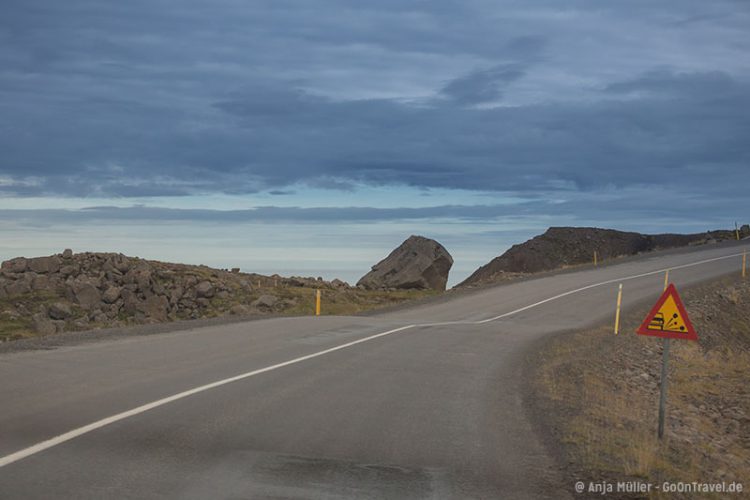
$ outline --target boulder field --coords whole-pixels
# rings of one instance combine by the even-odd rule
[[[297,305],[297,298],[288,291],[306,287],[337,290],[352,288],[340,280],[329,282],[313,278],[269,276],[241,273],[236,268],[231,271],[146,260],[114,253],[74,253],[69,249],[60,254],[33,258],[19,257],[3,262],[0,271],[0,316],[5,320],[31,319],[33,328],[38,334],[50,334],[66,330],[81,330],[96,327],[161,322],[180,319],[194,319],[227,314],[239,314],[284,312]],[[280,290],[285,297],[277,297],[270,292]],[[296,292],[298,296],[306,298],[309,293]]]

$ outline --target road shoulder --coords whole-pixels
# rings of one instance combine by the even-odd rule
[[[638,336],[633,333],[649,308],[642,305],[624,315],[621,334],[614,336],[611,323],[583,331],[568,332],[539,342],[527,355],[525,399],[536,428],[561,469],[572,493],[576,481],[595,486],[625,481],[661,484],[665,482],[734,482],[750,476],[750,353],[750,282],[731,277],[693,287],[683,292],[683,299],[699,334],[699,342],[672,341],[665,440],[656,440],[657,412],[662,343],[660,339]],[[661,493],[631,493],[614,491],[610,498],[659,498]],[[579,498],[601,498],[601,492],[583,493]]]

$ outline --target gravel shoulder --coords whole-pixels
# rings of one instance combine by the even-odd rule
[[[681,290],[682,298],[699,335],[699,342],[675,341],[671,342],[665,438],[661,443],[656,436],[662,345],[661,339],[639,336],[634,333],[652,304],[642,304],[624,314],[620,336],[613,335],[613,325],[609,324],[583,331],[568,332],[539,343],[527,355],[526,402],[536,426],[572,489],[575,482],[594,483],[625,481],[645,482],[660,485],[664,482],[741,482],[750,476],[750,307],[750,281],[735,276]],[[615,492],[608,494],[607,498],[703,498],[701,493],[666,494],[653,490],[648,494]],[[580,494],[579,498],[601,498],[601,492]]]

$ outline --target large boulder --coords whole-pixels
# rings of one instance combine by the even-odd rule
[[[93,309],[101,303],[101,294],[97,288],[92,284],[88,282],[80,282],[74,284],[73,291],[74,297],[76,302],[86,309]]]
[[[112,304],[116,302],[120,298],[121,292],[121,288],[116,286],[109,286],[105,291],[102,296],[102,300],[107,304]]]
[[[60,261],[58,257],[54,256],[49,256],[47,257],[40,257],[28,259],[28,266],[31,271],[41,274],[54,273],[60,269]]]
[[[111,260],[112,266],[120,272],[124,273],[128,272],[131,266],[131,260],[127,257],[121,254],[116,255],[112,256]]]
[[[7,284],[5,288],[7,295],[13,296],[25,294],[31,292],[31,287],[28,281],[23,280],[19,279],[20,280],[13,281]]]
[[[160,296],[152,295],[143,302],[138,304],[137,309],[147,317],[159,321],[166,321],[168,316],[169,301],[166,297]]]
[[[364,276],[358,281],[357,285],[369,289],[395,288],[400,289],[424,289],[445,290],[449,272],[453,263],[453,259],[446,249],[437,241],[420,236],[411,236],[385,258],[374,266],[371,271]]]
[[[7,271],[11,273],[22,273],[26,271],[28,267],[28,260],[23,257],[19,257],[3,262],[2,263],[2,269]]]

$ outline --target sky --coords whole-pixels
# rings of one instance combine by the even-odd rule
[[[697,232],[750,222],[750,37],[750,3],[743,0],[684,0],[609,2],[598,0],[317,1],[165,0],[4,0],[0,22],[0,260],[63,251],[113,251],[148,258],[273,274],[338,277],[353,283],[412,233],[437,239],[456,260],[448,284],[454,284],[506,249],[554,226],[594,226],[645,232]]]

